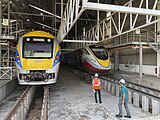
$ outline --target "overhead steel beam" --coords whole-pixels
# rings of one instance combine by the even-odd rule
[[[147,15],[160,16],[160,10],[154,10],[141,8],[131,7],[123,6],[115,5],[105,4],[99,3],[87,2],[87,0],[83,0],[83,7],[84,9],[93,10],[108,11],[116,12],[127,13],[138,14],[143,15]]]
[[[135,30],[155,23],[159,21],[160,20],[153,20],[152,22],[152,16],[160,16],[160,10],[154,10],[156,9],[157,1],[159,0],[155,0],[152,9],[148,9],[148,0],[146,0],[146,8],[142,8],[143,3],[144,5],[145,0],[141,0],[138,7],[133,7],[132,4],[133,0],[131,0],[128,2],[123,6],[114,5],[98,3],[90,2],[87,1],[89,0],[68,0],[65,11],[63,12],[63,16],[61,13],[61,23],[60,28],[57,35],[57,40],[60,42],[71,42],[74,44],[69,46],[69,47],[73,46],[73,48],[76,46],[80,47],[84,45],[88,45],[94,42],[97,43],[99,38],[100,39],[102,39],[98,42],[102,42],[106,40],[106,39],[105,37],[104,39],[105,32],[110,32],[109,34],[109,38],[106,38],[109,39],[111,39],[122,35]],[[87,41],[86,42],[82,40],[83,37],[79,36],[82,37],[78,40],[64,40],[64,39],[77,21],[78,20],[79,20],[81,15],[85,10],[89,10],[106,11],[110,12],[109,11],[113,12],[118,13],[118,24],[115,22],[114,17],[114,13],[113,13],[104,20],[99,23],[97,21],[97,26],[95,26],[88,32],[86,32],[85,39],[87,39]],[[136,25],[137,20],[139,15],[145,15],[145,19],[146,21],[143,25],[137,26]],[[128,30],[124,30],[125,25],[127,17],[127,14],[130,18],[130,20],[129,25],[130,23],[130,27]],[[109,30],[108,26],[113,26],[115,29],[117,33],[115,33],[117,34],[112,36],[111,29],[111,27]],[[122,24],[120,20],[122,19],[121,16],[122,13],[125,13],[124,18],[123,16],[124,20],[122,22]],[[137,16],[135,18],[131,15],[133,14]],[[81,43],[82,41],[82,45]]]
[[[48,17],[52,18],[54,16],[50,15],[46,15],[42,14],[44,15],[30,13],[26,13],[16,12],[11,12],[11,14],[17,14],[22,15],[35,16],[44,17]]]
[[[109,11],[121,13],[137,14],[142,15],[160,16],[160,10],[149,9],[141,8],[132,7],[132,5],[124,6],[113,5],[107,4],[98,3],[88,2],[88,0],[68,0],[65,11],[64,10],[63,16],[60,16],[63,18],[63,22],[62,20],[61,25],[57,35],[57,38],[61,43],[63,40],[69,32],[73,26],[79,18],[84,11],[87,10],[94,10],[105,11]],[[123,27],[122,29],[119,29],[122,31]],[[82,3],[82,4],[79,3],[83,2]],[[131,2],[133,1],[128,1]]]
[[[60,28],[57,35],[57,40],[60,42],[64,41],[63,40],[74,25],[77,21],[83,12],[84,10],[82,6],[81,8],[81,0],[68,0],[66,7],[63,13],[63,15],[61,15],[61,23]],[[63,7],[62,5],[61,7]]]
[[[6,41],[6,39],[10,40],[14,40],[15,37],[13,36],[1,36],[0,39],[5,39]]]
[[[51,29],[52,30],[57,31],[57,29],[44,24],[39,22],[35,21],[35,23],[47,28]]]
[[[74,43],[72,42],[81,43],[99,43],[97,41],[85,40],[64,40],[61,42],[71,42]]]
[[[136,30],[136,29],[140,29],[146,27],[150,25],[152,25],[158,22],[160,22],[160,19],[153,21],[147,24],[142,25],[133,29],[131,29],[127,31],[123,32],[120,34],[115,35],[108,38],[107,39],[109,40],[117,37],[121,35],[123,35]],[[106,40],[102,40],[99,42],[104,42]]]
[[[151,15],[148,17],[146,17],[147,15],[143,17],[144,19],[144,21],[149,21],[147,22],[142,23],[144,24],[138,25],[136,24],[139,22],[138,19],[139,14],[133,14],[137,16],[133,17],[132,18],[132,14],[128,13],[123,14],[119,12],[116,13],[119,13],[116,15],[115,13],[117,12],[112,12],[114,13],[108,15],[104,20],[100,22],[100,42],[107,41],[105,40],[110,40],[117,37],[125,34],[137,30],[135,29],[140,29],[150,25],[155,24],[155,23],[160,21],[160,19],[156,20],[157,19],[152,19],[152,15]],[[96,40],[97,29],[98,25],[95,26],[86,32],[86,39],[95,40]],[[125,30],[124,28],[126,23],[127,24],[128,24],[126,18],[127,20],[127,15],[130,20],[129,23],[130,25],[128,26],[129,28]],[[155,0],[153,6],[151,6],[149,7],[153,9],[151,10],[155,10],[158,0]],[[141,8],[144,3],[144,0],[141,0],[139,4],[139,6],[137,3],[138,8]],[[125,6],[129,6],[131,7],[133,3],[130,2],[134,2],[131,0],[125,4]],[[110,26],[112,26],[112,30],[113,28],[115,31],[113,36],[111,32],[112,31]],[[104,37],[106,32],[109,34],[107,38]],[[123,19],[122,23],[121,20],[121,19]],[[116,22],[117,19],[117,24]],[[109,26],[107,25],[110,24]],[[108,13],[110,13],[109,11]],[[149,20],[146,20],[147,19]]]
[[[1,0],[1,2],[6,3],[7,3],[11,0]]]
[[[40,11],[48,14],[58,18],[61,19],[61,17],[52,13],[38,7],[34,6],[30,4],[29,5],[29,6]]]

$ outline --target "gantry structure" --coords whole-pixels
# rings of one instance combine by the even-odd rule
[[[5,41],[13,41],[18,39],[22,35],[26,32],[30,31],[34,29],[44,29],[54,34],[57,40],[61,43],[62,49],[62,53],[68,51],[77,49],[93,44],[101,44],[105,46],[108,50],[113,51],[116,57],[119,57],[119,50],[127,48],[139,48],[139,68],[140,78],[142,78],[143,70],[142,71],[143,61],[143,49],[148,47],[153,49],[157,55],[157,77],[160,76],[159,72],[160,64],[160,52],[159,48],[160,38],[160,21],[159,17],[160,13],[160,0],[56,0],[52,1],[40,0],[0,0],[0,33],[1,45],[6,44],[8,54],[2,54],[8,56],[8,60],[9,62],[10,53],[8,49],[8,43],[3,43]],[[115,59],[115,66],[118,66],[119,62],[118,59]],[[4,20],[7,20],[8,25],[2,25],[2,20],[4,24]],[[0,61],[2,67],[2,58]],[[2,56],[1,53],[0,51],[0,56]]]
[[[66,48],[66,50],[72,49],[70,50],[78,49],[87,45],[94,44],[105,44],[107,48],[111,48],[122,47],[130,44],[139,46],[139,59],[140,67],[139,71],[140,75],[140,78],[142,78],[142,55],[143,51],[142,50],[144,46],[148,45],[156,51],[157,55],[157,77],[159,77],[160,59],[160,45],[159,47],[160,41],[159,35],[160,27],[160,21],[159,17],[160,13],[159,6],[160,1],[158,0],[131,0],[119,1],[118,5],[105,4],[98,0],[97,1],[91,0],[68,0],[64,12],[61,12],[61,23],[60,28],[57,35],[57,39],[61,42],[71,42]],[[84,12],[91,10],[97,11],[97,24],[90,28],[86,30],[85,26],[81,35],[73,37],[73,39],[67,39],[67,36],[72,29],[72,28],[80,18]],[[100,11],[106,12],[106,17],[102,20],[100,20]],[[61,0],[61,11],[63,11],[63,0]],[[144,37],[142,37],[142,33]]]

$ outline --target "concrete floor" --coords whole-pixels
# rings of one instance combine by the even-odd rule
[[[112,120],[117,120],[116,116],[114,115],[118,113],[118,109],[117,105],[118,103],[118,98],[102,90],[102,104],[98,104],[94,103],[94,98],[92,89],[91,85],[84,82],[80,79],[81,74],[82,73],[77,70],[62,66],[61,65],[60,70],[59,77],[56,85],[55,86],[51,85],[50,98],[49,114],[49,119],[52,120],[107,120],[105,119]],[[6,115],[7,112],[11,109],[17,98],[22,92],[21,88],[16,90],[18,90],[19,91],[13,93],[0,103],[0,119],[3,120]],[[160,116],[152,116],[150,115],[152,114],[143,112],[140,108],[137,108],[130,104],[129,105],[130,111],[132,116],[131,120],[160,120]],[[130,73],[129,75],[125,74],[127,79],[128,75],[134,77],[138,76]],[[146,77],[145,75],[143,80],[148,81],[146,80],[151,80],[153,79],[147,76],[147,79],[144,79]],[[117,76],[125,73],[118,72],[116,75]],[[124,115],[126,114],[124,110]],[[122,120],[124,119],[126,118],[122,118]],[[4,82],[1,83],[4,84]]]
[[[94,101],[94,97],[91,85],[81,81],[80,76],[81,73],[77,70],[62,66],[61,65],[59,75],[57,83],[55,86],[51,86],[50,96],[49,113],[49,119],[52,120],[117,120],[116,116],[114,115],[118,113],[118,105],[117,107],[118,101],[118,97],[113,96],[110,94],[102,90],[102,104],[96,104]],[[147,118],[152,114],[143,112],[140,108],[135,107],[131,104],[129,104],[129,108],[131,113],[132,118],[130,119],[139,120],[150,120],[153,118]],[[158,119],[160,118],[159,116],[155,116],[154,120]],[[122,115],[126,115],[125,110]],[[127,118],[121,118],[123,119],[121,120],[125,119]]]

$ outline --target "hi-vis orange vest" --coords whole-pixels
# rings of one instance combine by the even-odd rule
[[[100,79],[98,78],[94,78],[92,82],[92,88],[95,89],[100,89]]]

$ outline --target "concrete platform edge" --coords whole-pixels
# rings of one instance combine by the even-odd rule
[[[17,80],[13,79],[15,80],[8,80],[10,81],[0,87],[0,102],[4,99],[9,95],[17,88],[18,84]]]

